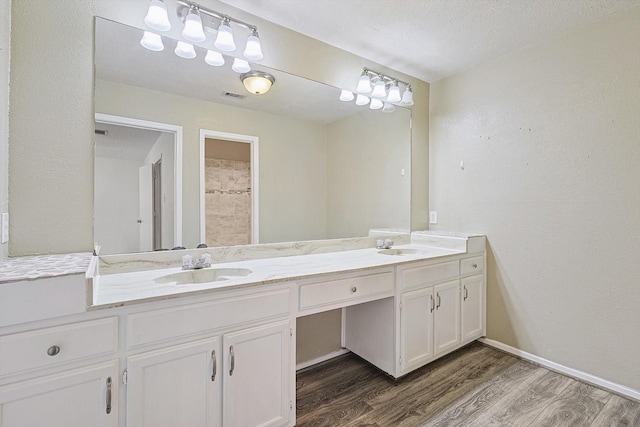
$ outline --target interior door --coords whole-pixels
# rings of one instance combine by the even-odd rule
[[[146,164],[139,168],[139,217],[138,221],[139,225],[140,247],[140,252],[145,252],[153,250],[153,201],[153,164]]]

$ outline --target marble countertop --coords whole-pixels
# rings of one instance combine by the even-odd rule
[[[0,284],[5,283],[22,281],[77,274],[85,274],[92,258],[92,253],[85,253],[56,254],[52,255],[42,255],[0,259]]]
[[[220,263],[214,264],[212,268],[242,268],[251,270],[250,275],[201,284],[178,284],[174,282],[162,283],[158,278],[183,271],[180,267],[158,269],[133,272],[98,275],[93,277],[93,305],[90,309],[114,307],[128,304],[152,301],[173,297],[222,290],[300,279],[329,274],[355,271],[462,254],[467,252],[464,250],[433,247],[411,244],[394,246],[393,249],[419,249],[417,253],[398,255],[379,254],[379,249],[371,248],[307,255],[303,255]]]

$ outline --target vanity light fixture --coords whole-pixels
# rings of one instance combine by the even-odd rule
[[[176,55],[182,58],[187,59],[192,59],[196,57],[196,53],[193,45],[189,43],[178,41],[176,47],[174,51]]]
[[[238,73],[247,73],[252,70],[248,62],[244,60],[237,58],[235,58],[232,65],[232,70]]]
[[[236,44],[233,34],[232,24],[245,28],[250,31],[243,54],[246,59],[257,61],[263,59],[263,54],[260,40],[256,26],[208,8],[201,6],[197,3],[185,0],[175,0],[178,6],[176,11],[177,15],[184,23],[184,27],[181,33],[184,38],[191,43],[200,43],[206,40],[205,30],[210,33],[217,33],[214,43],[215,48],[224,52],[232,52],[236,50]],[[148,11],[144,19],[145,24],[156,31],[167,31],[171,29],[171,24],[168,18],[167,7],[163,0],[150,0]],[[203,16],[208,17],[207,22],[203,22]]]
[[[358,81],[356,88],[357,95],[356,100],[356,105],[362,106],[368,104],[371,100],[370,109],[382,109],[383,112],[392,112],[396,110],[394,104],[408,106],[414,105],[413,98],[413,93],[410,84],[394,77],[389,76],[379,72],[371,70],[365,67]],[[354,98],[350,98],[344,93],[352,93],[347,90],[342,90],[340,96],[340,101],[349,101]],[[404,85],[405,89],[401,97],[400,84]],[[370,94],[370,98],[362,94]]]
[[[260,71],[254,70],[242,74],[240,78],[242,82],[245,87],[249,92],[257,95],[261,95],[267,93],[271,88],[275,81],[275,77],[268,73]]]
[[[164,50],[164,47],[161,36],[152,32],[144,31],[144,35],[140,41],[140,44],[147,49],[153,51],[160,51]]]
[[[340,98],[340,101],[351,101],[354,99],[354,95],[353,92],[346,90],[343,89],[341,92]]]
[[[213,66],[221,66],[225,64],[225,62],[224,58],[222,54],[216,51],[208,50],[206,55],[205,58],[205,62],[210,65]]]

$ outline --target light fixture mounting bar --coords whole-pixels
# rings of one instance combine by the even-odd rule
[[[395,82],[404,84],[406,86],[411,87],[410,83],[408,83],[397,78],[389,76],[379,72],[370,69],[364,66],[363,70],[363,74],[369,75],[372,77],[377,77],[381,79],[386,82]]]
[[[226,20],[234,23],[249,30],[257,32],[257,28],[256,26],[237,19],[223,13],[215,11],[211,9],[201,6],[197,3],[189,1],[180,0],[176,0],[177,3],[188,8],[196,8],[199,12],[207,15],[214,18],[222,20]]]

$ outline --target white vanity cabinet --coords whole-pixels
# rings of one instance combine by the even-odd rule
[[[461,282],[461,334],[462,344],[468,343],[486,334],[486,283],[484,271],[484,256],[477,256],[460,260],[462,277]]]
[[[294,424],[294,370],[292,363],[294,321],[290,317],[292,302],[289,286],[268,291],[248,293],[230,297],[136,313],[129,315],[127,333],[130,350],[126,360],[127,413],[126,420],[127,426],[143,427],[182,426],[207,427],[230,426],[288,426]]]
[[[119,422],[119,364],[116,353],[118,349],[118,319],[113,317],[31,330],[0,336],[0,427],[57,426],[84,426],[117,427]]]

